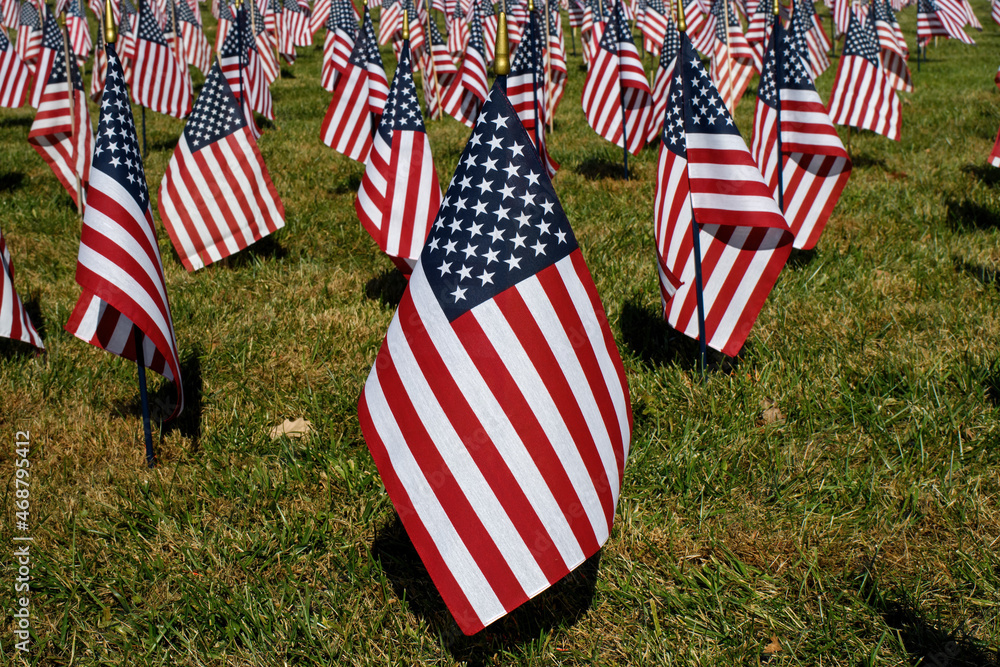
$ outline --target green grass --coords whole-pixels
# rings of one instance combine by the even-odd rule
[[[178,422],[155,428],[160,467],[144,469],[135,366],[72,338],[62,329],[79,293],[73,277],[81,222],[55,178],[26,142],[31,111],[0,112],[0,219],[17,267],[17,287],[45,334],[46,354],[0,342],[0,460],[6,477],[0,542],[12,545],[14,432],[31,430],[34,640],[25,661],[34,665],[622,664],[627,665],[983,665],[1000,662],[1000,293],[1000,173],[985,163],[1000,120],[1000,100],[993,82],[1000,36],[982,4],[977,47],[945,42],[931,48],[904,103],[901,143],[857,131],[850,140],[856,167],[817,250],[795,254],[774,288],[739,358],[715,358],[704,384],[697,373],[695,347],[660,322],[651,220],[656,148],[630,159],[633,181],[618,178],[619,152],[587,127],[579,103],[584,76],[577,56],[549,146],[562,167],[554,182],[598,286],[627,370],[636,422],[614,532],[599,556],[512,615],[469,639],[459,634],[399,525],[357,426],[356,401],[403,287],[357,221],[352,203],[363,168],[319,143],[319,125],[330,97],[318,85],[321,48],[310,48],[273,88],[277,121],[259,142],[287,211],[286,228],[228,263],[191,275],[183,270],[161,228],[160,242],[190,403]],[[183,123],[148,113],[149,185],[155,193]],[[441,181],[448,183],[469,131],[451,119],[427,123]],[[302,440],[270,439],[270,427],[295,416],[310,419],[315,431]],[[17,663],[9,612],[0,639],[1,662]],[[748,93],[736,119],[748,139],[754,100]],[[152,376],[154,406],[171,399],[173,387]],[[910,7],[900,18],[912,41],[916,12]],[[817,84],[828,97],[837,60]],[[12,558],[0,566],[4,588],[14,579]]]

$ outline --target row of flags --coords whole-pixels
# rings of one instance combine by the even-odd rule
[[[398,67],[387,84],[368,11],[327,24],[346,41],[331,50],[333,100],[323,124],[324,141],[366,164],[355,207],[364,227],[410,279],[358,401],[360,426],[394,505],[445,602],[464,633],[474,633],[549,587],[599,550],[611,532],[630,442],[632,419],[627,379],[601,300],[551,181],[554,166],[545,149],[544,129],[552,114],[545,32],[532,5],[526,2],[509,71],[502,65],[510,51],[503,15],[488,47],[483,25],[493,19],[481,2],[444,8],[471,14],[468,45],[448,92],[482,59],[481,95],[442,97],[438,109],[459,108],[473,131],[442,198],[413,76],[434,70],[434,29],[409,20],[421,11],[409,3],[401,8]],[[661,68],[651,90],[626,23],[629,9],[617,2],[605,18],[599,1],[600,21],[591,16],[590,70],[583,97],[586,116],[628,150],[649,140],[655,109],[661,143],[652,211],[664,316],[675,328],[729,355],[738,353],[793,247],[813,246],[850,174],[850,161],[833,127],[841,109],[827,111],[812,85],[817,67],[791,16],[788,30],[779,18],[766,27],[753,141],[748,148],[732,119],[733,89],[720,90],[722,59],[705,68],[687,31],[666,20],[659,49]],[[113,38],[103,46],[107,67],[97,134],[92,136],[77,276],[82,292],[66,328],[79,338],[154,370],[177,384],[176,416],[184,404],[179,357],[125,71]],[[266,81],[251,10],[238,8],[160,185],[159,214],[186,268],[193,271],[254,242],[283,225],[284,212],[255,142],[253,71]],[[876,28],[851,12],[837,81],[848,71],[870,98],[895,93],[880,65]],[[13,289],[13,267],[0,234],[0,332],[41,345]],[[84,91],[56,27],[48,76],[62,79],[65,100]],[[486,51],[497,55],[495,84],[486,89]],[[852,121],[867,114],[844,102]],[[86,136],[70,117],[69,137]],[[424,52],[414,57],[416,25]],[[715,18],[731,25],[727,10]]]

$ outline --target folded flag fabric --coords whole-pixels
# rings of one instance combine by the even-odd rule
[[[14,46],[7,37],[5,30],[0,29],[0,107],[15,108],[22,107],[27,98],[29,80],[31,73],[28,67],[20,57]]]
[[[611,531],[630,442],[632,419],[624,370],[600,299],[567,219],[531,141],[498,83],[493,87],[462,156],[436,220],[364,388],[357,411],[364,436],[396,510],[440,594],[464,634],[476,632],[554,584],[601,548]]]
[[[236,253],[284,226],[284,209],[246,119],[217,62],[209,74],[168,165],[158,193],[158,208],[161,219],[185,268],[193,271]]]
[[[44,350],[44,345],[40,336],[32,323],[14,286],[14,267],[2,230],[0,230],[0,336],[27,343]]]

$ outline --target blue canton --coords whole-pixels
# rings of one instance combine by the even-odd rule
[[[668,18],[666,28],[666,32],[664,42],[662,46],[659,62],[659,68],[666,69],[670,64],[676,57],[680,49],[680,36],[673,19]]]
[[[247,122],[217,62],[212,68],[185,126],[185,135],[193,152],[219,141],[245,127]]]
[[[799,9],[807,4],[812,0],[801,0],[795,3],[795,7],[790,24],[790,28],[783,41],[788,41],[793,50],[797,52],[800,58],[793,61],[796,62],[800,59],[810,63],[811,58],[806,35],[812,26],[811,18]],[[792,56],[786,56],[784,61],[787,68],[787,63],[793,62]]]
[[[606,24],[605,29],[600,42],[600,48],[613,53],[618,53],[618,44],[632,42],[632,37],[622,10],[620,3],[616,3],[614,8]]]
[[[387,144],[392,145],[392,131],[406,131],[425,132],[425,128],[417,97],[412,75],[411,53],[408,39],[403,45],[395,74],[390,86],[382,117],[377,130]]]
[[[686,132],[739,135],[739,131],[692,45],[686,36],[681,39],[681,49],[669,94],[662,139],[664,146],[686,159]]]
[[[569,255],[579,247],[549,179],[528,136],[506,96],[495,83],[487,98],[472,136],[463,153],[420,258],[430,286],[449,321],[453,321],[468,311]]]
[[[186,1],[179,2],[175,2],[175,11],[178,21],[182,21],[192,25],[199,26],[201,25],[196,16]]]
[[[852,12],[842,57],[857,56],[865,58],[875,64],[879,64],[879,45],[877,36],[872,25],[865,27],[858,20],[856,15]]]
[[[39,14],[37,10],[31,2],[24,0],[21,4],[19,25],[33,31],[38,31],[42,30],[42,26]]]
[[[446,41],[440,31],[436,21],[432,18],[429,22],[430,30],[430,41],[433,45],[440,46],[446,45]]]
[[[484,18],[483,13],[487,11],[485,8],[485,3],[481,2],[477,4],[479,11],[472,11],[469,23],[469,31],[470,35],[467,47],[468,51],[476,51],[485,56],[485,48],[483,36],[482,19]],[[489,15],[492,16],[492,6],[489,6]]]
[[[162,31],[147,3],[143,5],[143,9],[140,13],[139,28],[139,38],[149,41],[156,44],[166,46],[166,42]]]
[[[144,212],[148,207],[149,197],[127,88],[119,59],[113,44],[107,44],[106,49],[108,59],[106,87],[102,98],[100,119],[96,135],[92,168],[107,174],[129,194]]]
[[[346,0],[332,0],[330,13],[325,26],[328,30],[332,31],[338,28],[352,37],[356,38],[358,32],[353,10],[348,4]]]
[[[533,69],[540,82],[543,78],[545,73],[542,55],[542,47],[535,12],[530,12],[528,19],[528,24],[520,42],[519,42],[511,64],[511,76],[531,74]]]
[[[377,40],[367,5],[364,10],[363,23],[363,29],[364,33],[363,38],[358,40],[364,44],[366,58],[368,63],[378,65],[379,69],[384,70],[383,64],[378,47]]]
[[[774,50],[780,43],[783,75],[780,89],[785,90],[814,90],[810,77],[799,54],[791,42],[787,39],[782,27],[778,24],[772,34],[771,39],[771,44],[766,56],[760,81],[758,92],[759,99],[772,108],[777,108],[776,65],[776,59],[774,55]]]

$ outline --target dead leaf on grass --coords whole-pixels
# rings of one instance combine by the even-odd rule
[[[779,640],[776,636],[771,636],[770,643],[765,646],[763,650],[763,655],[773,655],[777,653],[782,649],[781,644]]]
[[[765,398],[761,400],[760,405],[763,411],[762,414],[762,419],[764,424],[771,424],[780,423],[785,421],[785,417],[784,415],[773,399]]]
[[[312,431],[312,426],[310,422],[303,418],[298,418],[293,421],[286,419],[283,423],[272,428],[270,432],[271,439],[275,439],[283,435],[290,437],[299,438],[308,434]]]

